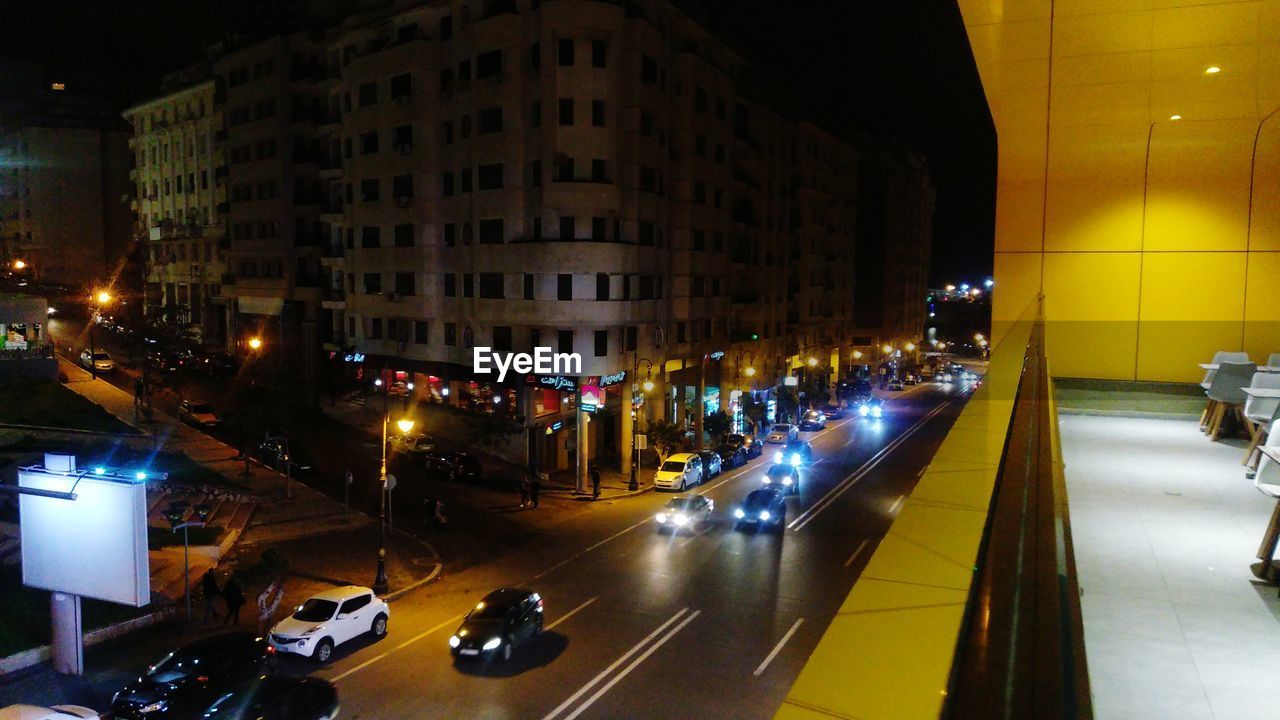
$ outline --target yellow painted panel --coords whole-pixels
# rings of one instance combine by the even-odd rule
[[[993,278],[996,284],[992,299],[992,343],[1000,342],[1009,325],[1020,317],[1023,310],[1040,292],[1040,269],[1042,256],[1037,253],[1005,253],[997,252],[994,257]]]
[[[1197,70],[1191,77],[1174,80],[1156,80],[1151,83],[1150,92],[1153,119],[1164,119],[1174,112],[1184,117],[1183,130],[1199,127],[1202,121],[1240,119],[1247,120],[1251,131],[1258,115],[1257,94],[1258,88],[1254,77],[1247,74],[1224,73],[1220,76],[1205,76]]]
[[[1138,294],[1140,255],[1136,253],[1063,253],[1046,255],[1044,285],[1046,326],[1048,345],[1053,351],[1055,371],[1059,376],[1119,379],[1133,379],[1137,338]]]
[[[998,183],[995,248],[996,252],[1032,251],[1037,252],[1041,251],[1043,193],[1038,184],[1027,184],[1012,187],[1003,183]]]
[[[1111,54],[1146,50],[1152,27],[1152,13],[1147,11],[1136,11],[1097,15],[1078,15],[1059,18],[1055,20],[1053,49],[1055,56],[1094,54]]]
[[[1256,47],[1249,45],[1206,46],[1198,44],[1191,47],[1155,50],[1150,54],[1152,78],[1158,80],[1190,81],[1211,83],[1232,80],[1243,77],[1251,77],[1256,73],[1257,57]],[[1208,75],[1203,71],[1210,66],[1220,67],[1219,74]]]
[[[1147,83],[1151,78],[1151,54],[1147,52],[1130,52],[1117,54],[1062,56],[1053,58],[1054,86],[1093,85],[1112,83]]]
[[[1243,317],[1245,253],[1146,253],[1143,262],[1137,373],[1137,380],[1197,382],[1204,376],[1197,364],[1209,360],[1217,350],[1240,350]]]
[[[1280,112],[1263,123],[1259,137],[1256,160],[1252,166],[1253,182],[1252,220],[1249,246],[1249,250],[1280,251]]]
[[[1250,357],[1262,364],[1271,353],[1280,352],[1280,293],[1276,292],[1277,282],[1280,278],[1280,252],[1255,252],[1248,255],[1248,284],[1246,304],[1244,349],[1249,352]]]
[[[1053,0],[1027,0],[1011,3],[1006,0],[959,0],[959,6],[966,26],[974,27],[987,24],[1037,19],[1047,19],[1050,14]]]
[[[1150,35],[1153,48],[1172,48],[1198,46],[1227,45],[1257,42],[1258,3],[1235,2],[1218,4],[1200,4],[1193,6],[1158,10],[1154,12]]]
[[[1182,121],[1157,124],[1152,138],[1147,197],[1145,249],[1150,250],[1243,250],[1245,245],[1250,156],[1255,121],[1221,121],[1199,122]]]
[[[1053,161],[1048,202],[1048,220],[1046,230],[1046,249],[1051,251],[1114,250],[1139,250],[1141,241],[1142,215],[1142,192],[1148,123],[1141,122],[1121,127],[1084,127],[1057,129],[1053,135],[1050,157]]]
[[[1058,0],[1055,4],[1055,17],[1068,17],[1076,15],[1101,14],[1121,12],[1129,12],[1150,9],[1153,0]]]
[[[1088,85],[1055,85],[1052,109],[1052,122],[1055,132],[1063,126],[1128,124],[1149,122],[1149,115],[1146,103],[1134,103],[1134,97],[1146,97],[1149,85],[1144,82],[1114,83]]]

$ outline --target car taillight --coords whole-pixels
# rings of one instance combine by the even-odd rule
[[[201,683],[205,683],[209,681],[209,677],[207,676],[197,676],[196,680]]]
[[[266,653],[269,655],[274,655],[276,652],[276,648],[273,646],[268,645],[266,648]]]

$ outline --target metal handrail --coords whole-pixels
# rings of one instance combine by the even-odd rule
[[[1042,321],[1034,324],[1028,342],[1009,427],[952,669],[942,717],[954,720],[1032,718],[1039,720],[1088,720],[1092,715],[1078,587],[1065,485],[1056,432],[1056,419]]]

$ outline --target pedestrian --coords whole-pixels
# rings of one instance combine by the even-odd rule
[[[277,580],[273,580],[259,595],[257,599],[258,611],[258,635],[261,637],[265,635],[272,625],[271,621],[283,597],[283,589],[281,583]]]
[[[593,490],[593,500],[597,500],[600,495],[601,475],[598,469],[594,464],[588,467]]]
[[[201,583],[205,604],[204,622],[212,619],[217,619],[218,615],[216,605],[216,601],[221,593],[214,570],[211,568],[203,575]]]
[[[534,474],[530,482],[530,496],[532,505],[535,509],[539,507],[539,495],[541,487],[541,481],[539,476]]]
[[[447,523],[447,516],[445,512],[445,503],[442,501],[437,501],[435,506],[434,515],[434,521],[438,529],[443,529]]]
[[[234,574],[227,582],[222,590],[222,595],[228,611],[227,623],[233,625],[238,625],[238,620],[240,608],[247,602],[242,589]]]
[[[436,518],[439,501],[433,497],[424,498],[424,513],[423,524],[424,528],[430,529]]]
[[[530,471],[526,471],[521,478],[520,485],[520,508],[525,508],[529,501],[530,490],[531,486]]]

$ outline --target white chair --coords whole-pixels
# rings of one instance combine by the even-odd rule
[[[1270,353],[1268,360],[1267,365],[1273,367],[1280,367],[1280,353]]]
[[[1246,466],[1257,466],[1254,456],[1259,454],[1255,449],[1267,439],[1276,419],[1280,414],[1280,398],[1258,398],[1250,396],[1245,401],[1243,414],[1245,424],[1250,436],[1250,442],[1243,461]],[[1280,389],[1280,373],[1259,372],[1254,375],[1250,387],[1260,389]]]
[[[1217,365],[1225,363],[1245,363],[1250,361],[1246,352],[1216,351],[1210,363]],[[1210,399],[1206,403],[1200,419],[1201,430],[1207,430],[1207,425],[1214,406],[1214,401]],[[1200,385],[1207,393],[1217,372],[1216,370],[1207,370],[1205,375]]]
[[[1263,493],[1273,497],[1280,497],[1280,464],[1267,455],[1260,453],[1261,457],[1254,480],[1255,487]],[[1280,454],[1280,433],[1272,433],[1263,446],[1276,454]]]
[[[1212,440],[1216,440],[1222,432],[1228,412],[1232,412],[1243,421],[1243,407],[1247,397],[1243,389],[1251,385],[1253,376],[1257,373],[1257,366],[1253,363],[1223,363],[1219,367],[1207,392],[1209,400],[1213,402],[1213,409],[1210,413],[1206,430]]]

